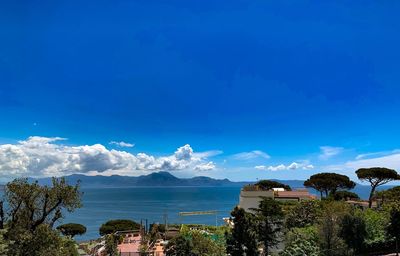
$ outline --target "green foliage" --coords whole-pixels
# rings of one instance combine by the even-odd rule
[[[396,243],[396,250],[397,254],[399,252],[398,245],[399,247],[400,237],[400,209],[396,208],[393,208],[390,212],[390,220],[387,230],[388,237],[393,237]]]
[[[391,181],[400,179],[400,175],[394,170],[386,168],[376,167],[372,167],[374,168],[362,168],[357,170],[356,172],[357,176],[360,180],[369,182],[371,186],[371,189],[369,197],[369,207],[370,209],[372,205],[372,201],[376,188]]]
[[[5,217],[8,219],[6,227],[7,229],[5,236],[7,239],[8,255],[46,255],[50,255],[54,256],[63,255],[77,255],[74,241],[60,237],[59,233],[52,229],[54,223],[63,217],[63,211],[71,212],[81,206],[81,197],[82,193],[79,192],[79,184],[72,186],[68,185],[64,178],[53,178],[51,187],[45,186],[40,186],[37,182],[33,183],[29,183],[27,179],[17,179],[11,182],[6,185],[4,197],[6,201],[7,208]],[[0,203],[0,212],[3,212],[2,205]]]
[[[387,190],[380,191],[376,193],[376,197],[382,200],[382,204],[390,204],[395,203],[396,205],[399,201],[400,203],[400,186],[396,186]]]
[[[52,230],[47,224],[42,224],[37,227],[33,233],[28,231],[24,232],[18,234],[17,240],[10,244],[8,252],[8,256],[22,256],[26,255],[33,256],[64,256],[69,255],[73,256],[78,255],[74,242],[67,239],[60,237],[56,231]]]
[[[365,239],[367,235],[366,226],[365,222],[363,218],[359,216],[354,216],[354,214],[346,214],[342,219],[340,227],[339,236],[345,241],[346,245],[350,248],[356,253],[360,252],[363,248]]]
[[[326,197],[331,193],[335,193],[338,189],[350,189],[354,188],[356,184],[352,181],[347,176],[339,174],[333,173],[321,173],[313,175],[303,183],[305,187],[310,187],[320,192],[322,197],[324,192]]]
[[[263,190],[270,190],[274,188],[284,188],[286,190],[291,190],[291,188],[290,186],[276,181],[268,180],[261,180],[254,184]]]
[[[118,246],[119,237],[113,234],[108,234],[106,235],[105,244],[105,250],[107,254],[107,255],[112,256],[118,256],[119,254],[118,249],[117,245]]]
[[[349,199],[356,199],[356,200],[360,199],[358,195],[356,193],[348,191],[337,191],[334,193],[329,195],[329,198],[334,200],[337,201],[345,201]]]
[[[192,231],[186,235],[182,234],[172,239],[168,244],[166,250],[166,255],[170,256],[217,256],[227,255],[226,254],[225,244],[220,241],[215,241],[209,236],[199,231]]]
[[[71,236],[72,239],[75,235],[81,235],[85,233],[86,233],[86,227],[80,224],[74,223],[69,223],[58,226],[57,228],[63,235],[67,236]]]
[[[280,241],[279,236],[282,235],[282,230],[284,215],[282,208],[279,202],[271,198],[263,198],[259,205],[259,209],[254,209],[256,213],[258,221],[258,236],[259,240],[263,243],[264,249],[267,255],[270,248],[276,245]]]
[[[318,218],[321,213],[321,209],[319,201],[313,200],[307,201],[302,201],[298,203],[292,208],[288,212],[286,215],[286,219],[285,224],[287,229],[296,228],[300,228],[308,226],[313,225],[318,221]]]
[[[187,239],[183,236],[179,235],[168,242],[168,243],[165,250],[167,256],[192,256],[193,246],[192,240]]]
[[[309,226],[305,228],[294,228],[290,231],[288,233],[286,237],[285,245],[284,249],[280,255],[283,256],[317,256],[321,255],[320,249],[318,243],[318,233],[315,226]]]
[[[343,202],[337,201],[324,201],[323,204],[323,209],[321,218],[318,226],[320,240],[319,240],[323,255],[332,256],[340,256],[345,255],[346,250],[346,246],[343,240],[339,235],[340,229],[339,230],[340,224],[342,219],[345,215],[350,213],[350,206]]]
[[[365,243],[371,247],[375,244],[384,243],[386,240],[386,230],[384,229],[388,226],[389,220],[389,216],[387,212],[383,211],[379,211],[371,209],[368,209],[364,211],[359,211],[355,214],[362,217],[365,223],[366,227],[367,236],[366,237]]]
[[[99,233],[102,236],[108,234],[112,234],[118,231],[136,230],[140,228],[140,224],[137,223],[131,220],[118,219],[116,220],[110,220],[100,226]]]
[[[251,255],[258,255],[258,229],[257,231],[258,223],[256,218],[253,214],[246,212],[241,208],[235,207],[231,214],[233,220],[234,226],[231,232],[226,234],[227,238],[227,251],[230,255],[234,256]]]
[[[7,255],[8,253],[8,249],[10,241],[8,241],[8,240],[4,238],[4,236],[6,232],[6,230],[2,229],[0,229],[0,255]]]
[[[77,208],[81,207],[81,199],[82,193],[79,192],[79,184],[72,186],[68,185],[64,178],[53,178],[51,187],[45,186],[40,186],[37,182],[33,183],[29,183],[27,179],[17,179],[7,184],[5,191],[5,196],[8,206],[7,214],[9,218],[8,224],[10,228],[9,230],[20,229],[25,229],[33,231],[41,224],[47,224],[51,226],[63,216],[63,210],[70,212],[72,212]]]

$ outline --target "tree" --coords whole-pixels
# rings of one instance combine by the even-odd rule
[[[339,235],[345,242],[349,248],[353,249],[355,255],[361,251],[364,245],[364,242],[366,238],[367,234],[365,221],[359,216],[355,216],[352,214],[346,214],[343,218],[341,222],[340,228]]]
[[[252,256],[258,255],[258,246],[257,221],[254,215],[245,211],[245,210],[241,208],[235,207],[231,214],[233,220],[234,226],[230,234],[226,234],[227,238],[227,251],[230,255],[235,256],[241,256],[245,255]]]
[[[29,183],[27,179],[17,179],[11,182],[6,185],[4,194],[6,209],[0,208],[0,214],[4,216],[0,220],[5,222],[0,225],[7,229],[5,236],[10,242],[8,248],[11,255],[66,255],[65,250],[76,253],[75,246],[71,246],[71,242],[60,237],[52,228],[55,222],[62,218],[64,212],[72,212],[81,206],[81,197],[82,193],[79,190],[79,183],[74,186],[68,185],[64,178],[52,178],[52,186],[40,186],[37,182]],[[0,207],[4,205],[0,203]]]
[[[399,208],[395,207],[391,209],[390,216],[390,220],[389,224],[387,228],[387,232],[389,236],[394,238],[396,247],[396,254],[397,256],[399,255],[399,251],[400,233],[400,212]]]
[[[108,234],[112,234],[118,231],[136,230],[140,228],[140,224],[137,223],[131,220],[118,219],[116,220],[110,220],[100,226],[99,233],[102,236]]]
[[[323,210],[318,229],[319,229],[319,240],[323,254],[327,256],[338,256],[345,255],[345,244],[343,240],[339,235],[339,225],[343,216],[350,212],[350,206],[344,202],[334,201],[325,201],[323,204]]]
[[[274,246],[280,242],[279,237],[281,233],[283,224],[284,212],[283,214],[282,208],[279,202],[271,198],[264,197],[260,203],[258,209],[254,209],[259,220],[258,231],[259,240],[263,243],[264,247],[265,255],[268,255],[269,248]]]
[[[308,201],[303,201],[299,202],[296,206],[289,210],[289,211],[286,216],[286,222],[285,224],[288,229],[295,228],[301,228],[309,226],[315,224],[320,214],[320,206],[319,201],[311,200],[306,200]]]
[[[85,233],[86,233],[86,227],[80,224],[74,223],[68,223],[58,226],[57,228],[62,234],[66,236],[70,236],[72,238],[76,235],[81,235]]]
[[[178,236],[174,238],[168,243],[166,251],[167,256],[215,256],[226,255],[225,245],[219,241],[215,241],[209,236],[199,231],[190,231],[186,233],[182,233]]]
[[[313,175],[303,183],[305,187],[310,187],[320,192],[322,198],[324,192],[326,197],[331,193],[335,193],[338,189],[350,189],[354,188],[356,184],[352,181],[347,176],[339,174],[333,173],[321,173]]]
[[[329,195],[329,198],[331,198],[336,201],[344,201],[350,199],[360,199],[358,195],[355,193],[348,191],[337,191],[334,193]]]
[[[365,244],[369,247],[373,247],[376,245],[384,243],[387,240],[385,228],[388,226],[389,221],[389,216],[388,212],[384,211],[377,211],[372,209],[368,209],[363,211],[359,210],[354,214],[362,217],[366,225],[367,236],[365,240]]]
[[[8,205],[8,209],[7,213],[9,229],[21,228],[33,232],[40,224],[46,224],[52,227],[57,221],[63,217],[63,210],[70,212],[72,212],[77,208],[81,207],[81,198],[82,194],[79,190],[79,183],[74,186],[71,186],[67,184],[64,178],[52,178],[52,187],[44,186],[40,186],[37,182],[29,183],[27,179],[17,179],[7,184],[5,190],[5,198]],[[0,213],[4,210],[0,209]],[[4,226],[1,222],[0,226]]]
[[[193,244],[192,241],[180,235],[176,236],[178,237],[175,237],[169,241],[167,245],[165,250],[166,256],[193,256],[192,252],[193,248]]]
[[[119,255],[118,248],[118,243],[119,237],[113,234],[108,234],[106,235],[105,244],[105,250],[107,254],[107,255],[112,256],[117,256]]]
[[[381,199],[382,204],[393,203],[395,203],[400,202],[400,186],[396,186],[387,190],[380,191],[376,193],[376,197],[380,199]]]
[[[283,188],[290,191],[291,189],[291,187],[290,186],[276,181],[268,180],[261,180],[254,184],[257,186],[261,189],[264,190],[270,190],[274,188]]]
[[[305,255],[310,256],[320,256],[321,254],[320,249],[318,245],[318,238],[319,240],[318,234],[314,226],[309,226],[305,228],[295,228],[289,231],[286,237],[285,247],[280,256],[303,256]]]
[[[362,168],[357,170],[356,173],[358,178],[362,181],[367,181],[371,184],[371,189],[369,197],[369,208],[373,207],[372,206],[372,201],[375,191],[377,187],[392,181],[400,179],[400,177],[398,173],[394,170],[386,168],[376,167],[372,167],[374,168]]]

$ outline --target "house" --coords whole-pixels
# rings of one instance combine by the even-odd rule
[[[118,250],[121,256],[139,256],[140,254],[140,248],[142,241],[142,236],[140,230],[129,230],[127,231],[117,231],[114,235],[120,236],[122,240],[120,244],[118,244]]]
[[[251,210],[253,208],[258,208],[259,204],[263,197],[266,197],[281,201],[293,201],[312,200],[316,199],[316,196],[309,193],[310,192],[306,189],[286,190],[282,188],[275,188],[268,190],[264,190],[259,187],[255,185],[248,185],[243,187],[240,193],[239,206],[247,211]]]

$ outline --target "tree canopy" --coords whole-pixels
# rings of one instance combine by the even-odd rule
[[[245,210],[241,208],[235,207],[231,214],[233,220],[234,226],[231,233],[227,235],[227,251],[230,255],[234,256],[253,255],[258,255],[258,239],[257,228],[258,224],[254,215],[245,211]]]
[[[118,231],[136,230],[140,228],[140,224],[137,223],[131,220],[119,219],[115,220],[110,220],[100,226],[99,232],[101,236],[108,234],[112,234]]]
[[[271,198],[265,197],[259,204],[259,208],[255,210],[259,223],[258,228],[258,232],[259,240],[263,243],[265,254],[267,255],[270,248],[274,246],[280,241],[279,236],[281,232],[283,224],[284,214],[281,206],[279,202]]]
[[[276,181],[270,180],[261,180],[254,184],[264,190],[270,190],[274,188],[284,188],[286,190],[291,190],[291,188],[290,186]]]
[[[9,255],[55,255],[75,255],[76,251],[75,246],[68,238],[63,238],[52,228],[54,224],[62,218],[64,213],[73,211],[81,206],[81,197],[82,193],[79,190],[79,183],[74,186],[68,185],[64,178],[52,178],[52,186],[42,186],[35,182],[31,183],[26,179],[17,179],[7,184],[5,188],[4,198],[6,202],[0,204],[0,226],[6,230],[5,236],[10,243],[8,247]]]
[[[58,226],[57,228],[63,235],[68,236],[74,237],[76,235],[81,235],[85,233],[86,233],[86,227],[83,225],[75,223],[69,223]]]
[[[356,173],[358,178],[362,181],[366,181],[370,183],[371,187],[371,189],[369,197],[369,207],[371,208],[372,204],[372,200],[377,187],[385,184],[391,181],[398,180],[400,179],[400,176],[395,170],[381,167],[373,167],[371,168],[362,168],[357,170]]]
[[[321,173],[313,175],[303,183],[305,187],[310,187],[320,192],[322,197],[324,193],[326,197],[331,193],[335,193],[338,189],[350,189],[354,188],[356,184],[352,181],[350,180],[348,176],[335,173]]]
[[[337,191],[334,193],[329,195],[329,197],[336,201],[340,201],[350,199],[360,199],[358,195],[359,194],[353,193],[355,192],[345,191]]]

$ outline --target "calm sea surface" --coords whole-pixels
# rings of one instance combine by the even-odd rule
[[[230,211],[238,204],[239,200],[240,187],[135,187],[133,188],[99,188],[83,189],[84,194],[83,199],[83,207],[72,213],[67,213],[63,223],[73,222],[82,224],[87,227],[87,232],[84,236],[76,237],[79,240],[93,239],[99,237],[98,230],[101,224],[111,219],[130,219],[140,222],[141,219],[147,219],[148,223],[157,222],[164,223],[164,216],[166,215],[169,223],[194,223],[215,225],[217,219],[218,225],[223,223],[222,218],[229,216]],[[185,211],[205,211],[208,210],[218,210],[217,218],[212,215],[207,215],[193,216],[180,218],[178,213]]]

